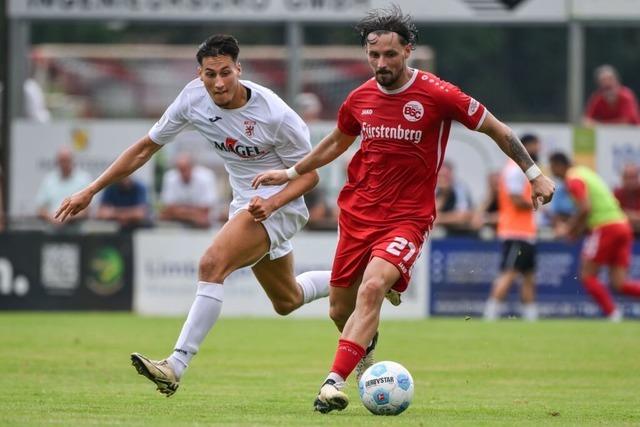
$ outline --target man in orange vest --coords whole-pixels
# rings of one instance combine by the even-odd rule
[[[535,300],[535,280],[536,250],[535,243],[537,230],[531,198],[531,186],[514,161],[510,160],[501,172],[498,190],[498,212],[497,235],[503,242],[502,258],[500,266],[501,271],[493,284],[490,296],[485,305],[484,316],[485,320],[495,320],[500,317],[504,300],[518,275],[522,276],[521,298],[522,304],[521,314],[524,319],[530,321],[536,320],[538,316]],[[537,161],[540,143],[538,138],[531,134],[521,136],[521,142],[533,160]]]

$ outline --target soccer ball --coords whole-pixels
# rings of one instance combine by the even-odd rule
[[[382,361],[373,365],[366,370],[359,381],[358,387],[361,400],[365,407],[371,412],[376,415],[398,415],[407,409],[412,400],[414,392],[414,385],[413,380],[410,374],[403,366],[398,363],[390,361]]]

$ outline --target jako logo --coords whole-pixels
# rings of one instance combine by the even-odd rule
[[[373,109],[363,109],[362,111],[362,115],[373,115]]]
[[[405,119],[411,122],[415,122],[421,119],[424,113],[424,108],[419,102],[415,101],[410,101],[404,105],[403,110],[403,114]]]
[[[269,152],[260,151],[259,147],[255,147],[240,145],[237,144],[238,140],[228,137],[227,137],[224,143],[220,143],[216,141],[213,142],[213,147],[221,151],[233,153],[237,155],[242,158],[261,158]]]

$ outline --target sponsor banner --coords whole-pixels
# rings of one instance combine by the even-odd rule
[[[601,177],[613,188],[620,185],[620,175],[624,166],[629,163],[640,164],[640,128],[627,126],[601,126],[596,129],[596,170]]]
[[[88,172],[92,178],[98,177],[118,155],[141,137],[147,134],[153,123],[143,120],[81,121],[56,121],[51,123],[41,124],[25,120],[16,120],[12,126],[10,176],[10,192],[9,211],[11,216],[34,216],[36,211],[35,197],[42,181],[47,174],[56,167],[56,154],[60,147],[68,145],[74,152],[75,166]],[[136,172],[135,176],[148,186],[152,184],[153,163],[150,162]]]
[[[454,174],[470,191],[470,195],[476,206],[484,199],[488,188],[487,179],[489,173],[501,170],[507,160],[506,156],[492,139],[481,133],[470,130],[460,124],[454,123],[446,150],[446,159],[454,165]],[[509,123],[509,125],[519,137],[527,132],[539,136],[541,143],[541,149],[539,157],[541,166],[545,169],[549,154],[556,151],[561,151],[571,155],[573,151],[573,132],[571,126],[563,124],[514,123]]]
[[[321,22],[352,21],[362,18],[369,9],[389,6],[388,0],[9,0],[9,16],[13,18],[46,19],[117,19],[155,21],[163,20],[204,21],[298,21]],[[533,22],[562,22],[567,20],[567,0],[403,0],[401,4],[404,12],[410,13],[416,22],[467,22],[471,21],[510,22],[516,21]]]
[[[198,277],[198,264],[200,258],[212,240],[212,232],[189,230],[139,230],[134,237],[134,258],[135,262],[134,289],[134,312],[146,315],[182,316],[187,313],[193,301]],[[233,272],[225,281],[223,314],[227,316],[277,316],[269,300],[249,267]],[[330,270],[337,239],[336,233],[313,233],[301,232],[293,239],[295,266],[295,274],[313,270]],[[387,303],[383,305],[383,317],[423,317],[426,312],[426,262],[416,262],[412,284],[403,296],[403,304],[396,308]],[[291,315],[310,317],[328,317],[328,299],[324,298],[303,306]]]
[[[501,252],[501,243],[497,241],[483,241],[472,239],[445,239],[432,241],[430,261],[430,311],[431,315],[481,316],[492,282],[498,274]],[[538,309],[542,317],[596,317],[601,315],[600,310],[588,295],[578,279],[577,269],[579,260],[580,244],[569,244],[557,242],[539,242],[538,247],[538,268],[536,273]],[[640,300],[615,295],[616,301],[624,311],[625,317],[640,317]],[[518,284],[515,284],[508,298],[506,315],[519,315],[519,297]],[[635,243],[631,272],[632,277],[640,278],[640,243]],[[607,276],[603,275],[602,280],[607,281]]]
[[[73,236],[69,235],[52,235],[35,232],[0,233],[0,309],[5,310],[130,310],[132,298],[132,279],[131,237],[123,234]]]

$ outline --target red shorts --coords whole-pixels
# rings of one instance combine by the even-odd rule
[[[633,240],[633,235],[632,230],[628,222],[623,222],[604,225],[596,228],[587,237],[584,242],[582,250],[582,255],[583,259],[594,262],[598,264],[612,266],[629,267],[631,256]]]
[[[412,269],[415,261],[421,254],[421,249],[425,239],[425,228],[412,223],[400,223],[384,228],[359,225],[356,229],[341,218],[340,223],[338,243],[332,269],[331,285],[338,287],[350,287],[363,273],[370,260],[374,257],[379,257],[396,266],[401,274],[400,279],[394,284],[393,289],[402,293],[406,289],[410,281]]]

